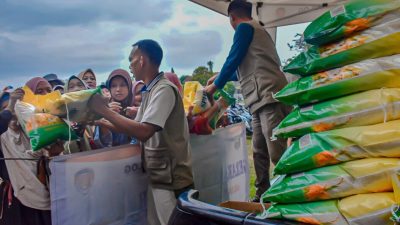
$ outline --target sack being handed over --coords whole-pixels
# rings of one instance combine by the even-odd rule
[[[284,219],[316,225],[393,225],[393,221],[390,219],[392,206],[399,203],[392,192],[382,192],[384,193],[362,194],[356,195],[337,200],[322,201],[293,204],[274,204],[261,216],[265,218]]]
[[[97,93],[101,94],[101,89],[99,88],[67,93],[62,95],[59,94],[59,92],[53,92],[49,94],[45,95],[35,95],[29,89],[24,87],[25,95],[23,101],[31,104],[35,106],[37,112],[47,113],[75,122],[85,122],[97,119],[99,118],[96,115],[92,113],[88,107],[88,102],[93,95]]]
[[[57,142],[58,139],[67,141],[76,139],[78,137],[76,135],[63,120],[56,116],[46,113],[36,113],[35,107],[29,103],[18,101],[15,107],[15,110],[18,120],[27,136],[29,137],[32,149],[35,151],[39,150],[42,148]]]
[[[330,99],[340,97],[346,95],[364,91],[386,87],[387,88],[400,88],[400,55],[395,55],[381,58],[371,59],[313,75],[301,78],[298,80],[289,84],[275,95],[274,97],[281,102],[291,105],[304,105],[319,102]]]
[[[301,173],[290,175],[280,175],[267,191],[261,196],[264,202],[268,201],[280,203],[293,203],[333,199],[345,197],[357,194],[371,193],[378,192],[393,191],[392,176],[400,171],[400,158],[369,158],[347,162],[341,164],[319,168]]]
[[[297,108],[290,113],[274,130],[274,136],[287,138],[290,137],[300,137],[306,134],[311,133],[356,126],[372,125],[398,119],[400,119],[400,88],[389,88],[387,89],[377,89],[351,95],[318,103],[307,107]]]
[[[304,38],[307,43],[315,45],[320,45],[330,43],[353,34],[353,33],[367,29],[381,23],[387,13],[393,10],[400,8],[400,2],[396,0],[355,0],[343,5],[341,5],[325,13],[316,19],[309,25],[307,27],[304,32]]]
[[[301,53],[283,69],[286,72],[302,76],[307,76],[315,74],[319,72],[326,71],[335,68],[342,67],[349,64],[354,63],[373,58],[377,58],[396,54],[400,54],[400,46],[397,41],[400,40],[400,11],[396,11],[393,14],[393,20],[379,25],[334,43],[318,47],[317,45],[310,48],[305,52]]]

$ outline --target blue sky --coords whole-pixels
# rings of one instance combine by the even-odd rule
[[[64,78],[77,74],[86,68],[93,68],[100,80],[104,80],[113,69],[119,68],[128,69],[128,63],[127,58],[133,43],[140,39],[149,38],[156,40],[162,45],[165,55],[161,68],[168,72],[172,66],[178,75],[190,74],[197,66],[204,65],[210,60],[214,61],[214,70],[219,71],[229,51],[233,35],[233,31],[229,24],[228,18],[207,9],[185,0],[121,0],[117,1],[107,0],[70,0],[66,1],[56,0],[0,0],[0,69],[0,88],[8,84],[19,86],[33,76],[41,76],[48,73],[55,73]],[[294,53],[289,51],[286,43],[292,39],[294,34],[303,30],[305,26],[283,27],[279,29],[277,47],[282,60],[288,58]]]

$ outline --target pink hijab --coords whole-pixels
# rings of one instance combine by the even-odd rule
[[[31,79],[25,84],[25,85],[29,87],[32,91],[33,92],[35,93],[37,88],[39,84],[39,83],[44,82],[50,86],[51,87],[50,83],[45,79],[41,77],[35,77]]]
[[[144,82],[140,80],[138,81],[134,81],[132,85],[132,93],[133,97],[132,99],[131,106],[134,106],[135,104],[135,98],[137,90],[136,89],[139,84],[143,84],[144,86]]]
[[[177,75],[174,73],[166,72],[165,71],[164,76],[178,88],[180,94],[182,95],[182,93],[183,89],[179,79]]]

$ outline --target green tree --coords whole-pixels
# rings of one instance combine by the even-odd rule
[[[201,83],[204,86],[206,86],[208,79],[209,79],[213,76],[213,72],[212,74],[207,67],[203,66],[199,66],[193,71],[192,78],[193,81],[197,81]]]
[[[207,62],[207,64],[209,68],[209,72],[212,73],[213,73],[213,66],[214,64],[211,60]]]

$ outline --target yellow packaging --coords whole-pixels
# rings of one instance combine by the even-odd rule
[[[94,94],[101,93],[100,88],[94,89],[84,90],[75,92],[67,93],[62,95],[57,91],[44,95],[35,95],[28,87],[24,87],[25,95],[23,101],[32,105],[35,106],[36,113],[48,113],[61,118],[67,119],[74,122],[85,122],[94,120],[99,119],[96,115],[92,113],[88,107],[88,103],[90,99]]]
[[[309,202],[347,197],[355,194],[376,193],[393,191],[392,175],[397,173],[400,169],[400,158],[367,158],[362,160],[351,161],[336,165],[319,168],[301,173],[289,175],[280,175],[266,192],[262,196],[263,202],[270,201],[285,204],[290,203]]]
[[[183,99],[184,107],[186,114],[189,112],[189,107],[193,106],[193,112],[192,110],[193,115],[196,115],[201,113],[205,111],[212,106],[203,87],[198,81],[189,81],[185,83],[184,88],[184,94]]]
[[[35,106],[36,113],[37,112],[42,112],[42,113],[47,111],[46,109],[49,104],[51,105],[52,103],[61,98],[61,93],[57,91],[55,91],[45,95],[36,95],[32,92],[30,88],[24,85],[23,89],[25,93],[23,100],[23,102],[28,103],[34,106]]]
[[[383,192],[385,193],[364,194],[356,195],[349,197],[343,199],[339,201],[338,206],[339,210],[342,214],[347,220],[350,225],[393,225],[393,221],[390,220],[391,212],[391,207],[396,203],[395,200],[394,194],[390,192]]]
[[[390,219],[391,215],[391,209],[395,202],[394,194],[391,192],[381,192],[383,193],[362,194],[350,196],[342,199],[290,204],[273,204],[264,213],[259,216],[262,218],[267,218],[291,220],[308,224],[321,225],[392,225],[395,223]]]

